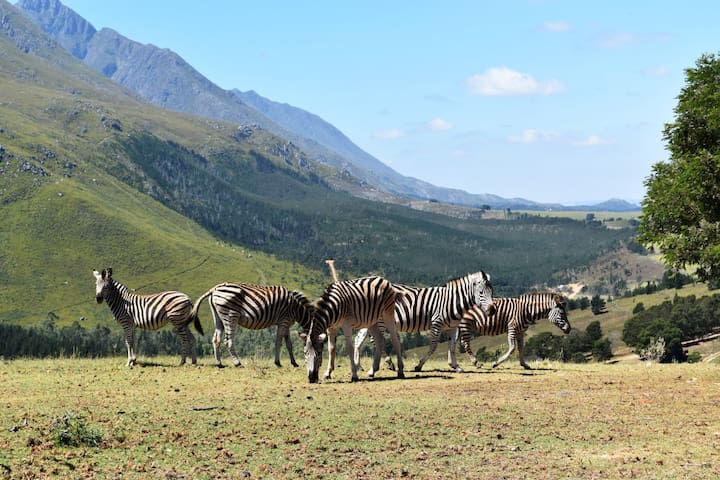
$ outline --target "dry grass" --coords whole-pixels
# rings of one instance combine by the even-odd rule
[[[347,360],[342,359],[333,381],[309,386],[303,369],[275,368],[269,360],[254,360],[244,369],[173,366],[174,358],[156,358],[154,363],[127,370],[121,358],[96,360],[20,360],[1,363],[0,374],[4,391],[0,412],[1,425],[0,478],[405,478],[679,478],[708,479],[720,476],[720,370],[717,365],[701,364],[668,365],[591,365],[537,364],[537,369],[526,372],[513,365],[463,374],[450,373],[440,362],[430,363],[424,373],[408,372],[406,381],[394,379],[393,373],[383,369],[376,380],[350,384]],[[70,411],[85,417],[89,427],[105,433],[101,447],[58,447],[51,440],[52,421]]]

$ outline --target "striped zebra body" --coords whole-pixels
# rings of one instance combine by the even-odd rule
[[[524,333],[530,326],[540,319],[547,318],[566,334],[570,332],[571,327],[567,317],[566,306],[566,300],[563,296],[553,293],[532,293],[513,298],[501,298],[495,300],[495,313],[491,316],[478,308],[474,307],[467,311],[460,322],[459,328],[461,344],[475,366],[480,366],[469,345],[474,331],[482,336],[493,336],[507,333],[509,347],[508,351],[493,364],[493,368],[501,364],[517,349],[520,363],[525,369],[530,369],[523,357]]]
[[[442,331],[451,331],[448,353],[448,364],[456,371],[462,371],[456,360],[455,351],[455,343],[457,339],[457,329],[464,313],[474,305],[482,309],[492,309],[493,293],[489,275],[482,271],[449,281],[443,286],[421,288],[394,284],[395,289],[400,293],[395,306],[395,321],[398,331],[405,333],[417,333],[430,330],[431,342],[428,351],[413,369],[420,372],[426,362],[435,351]],[[355,354],[359,359],[360,348],[367,335],[367,331],[361,330],[355,338]],[[389,357],[385,360],[390,365]],[[380,343],[381,348],[385,343]]]
[[[237,326],[253,330],[265,329],[273,326],[277,326],[274,354],[276,366],[281,366],[279,355],[280,345],[284,340],[292,365],[297,367],[292,348],[292,344],[289,333],[290,326],[295,322],[299,323],[304,330],[309,329],[312,309],[312,305],[302,293],[289,290],[282,286],[263,286],[240,283],[222,283],[214,287],[201,296],[195,303],[192,312],[196,315],[202,301],[207,298],[213,316],[215,327],[213,338],[215,361],[218,366],[222,366],[220,351],[220,344],[224,341],[236,367],[242,366],[240,359],[235,350],[233,342]]]
[[[96,281],[96,299],[98,303],[106,302],[110,308],[116,321],[122,326],[125,336],[125,341],[128,353],[128,366],[136,365],[136,358],[134,350],[135,328],[150,330],[156,330],[169,323],[173,325],[173,331],[180,336],[182,344],[181,365],[185,363],[189,352],[193,365],[196,364],[195,339],[188,326],[192,321],[197,331],[202,335],[203,331],[198,318],[192,311],[193,305],[191,299],[183,293],[171,291],[147,295],[142,295],[131,293],[126,286],[112,279],[112,269],[106,269],[101,272],[93,271]]]
[[[301,336],[305,339],[305,354],[308,371],[308,378],[311,383],[316,383],[322,360],[324,341],[328,339],[328,349],[329,363],[324,378],[329,379],[335,365],[335,343],[338,329],[343,329],[347,351],[350,357],[352,381],[358,381],[352,337],[352,328],[369,328],[374,338],[379,342],[382,337],[377,323],[381,321],[387,325],[397,357],[399,378],[404,378],[402,355],[398,333],[394,321],[394,312],[397,293],[392,284],[382,277],[372,276],[330,284],[316,303],[311,328],[306,332],[302,332]],[[379,368],[380,352],[377,348],[372,368],[367,375],[371,378]]]

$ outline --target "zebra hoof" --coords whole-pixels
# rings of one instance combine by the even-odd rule
[[[298,368],[299,366],[296,362],[292,362],[292,366],[295,368]]]
[[[398,371],[397,376],[397,378],[402,379],[406,378],[405,377],[405,375],[403,371]]]
[[[353,376],[352,378],[351,376],[351,383],[358,382],[359,380],[357,376]]]
[[[464,372],[462,368],[458,367],[455,367],[454,370],[456,373],[462,373]]]
[[[278,367],[282,367],[281,363],[279,362],[275,362],[275,365]]]
[[[422,369],[422,365],[418,365],[414,367],[414,371],[416,372],[420,372]]]

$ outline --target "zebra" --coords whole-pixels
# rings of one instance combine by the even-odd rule
[[[312,309],[311,303],[302,293],[289,290],[282,286],[263,286],[240,283],[223,283],[217,285],[202,295],[193,305],[193,314],[196,315],[202,301],[207,298],[214,320],[215,328],[213,343],[216,366],[222,367],[220,355],[220,344],[224,341],[236,367],[243,367],[235,350],[233,342],[236,327],[239,325],[247,329],[258,330],[277,325],[277,329],[274,353],[276,366],[281,367],[279,355],[280,345],[284,339],[292,366],[299,367],[294,357],[288,328],[297,321],[305,330],[309,329]]]
[[[192,311],[193,303],[189,296],[183,293],[175,291],[169,291],[155,294],[143,295],[131,293],[127,287],[114,279],[112,269],[108,268],[99,272],[93,269],[93,274],[96,280],[96,300],[98,304],[105,301],[110,308],[116,321],[121,325],[124,331],[128,357],[127,366],[131,367],[137,363],[134,347],[135,327],[150,330],[156,330],[171,322],[173,326],[173,331],[179,335],[182,343],[181,365],[185,364],[189,352],[194,366],[197,362],[195,347],[195,339],[189,328],[191,321],[200,336],[204,333],[198,317]]]
[[[398,294],[391,282],[380,276],[370,276],[330,284],[325,289],[321,297],[316,301],[310,328],[299,333],[305,344],[304,351],[308,374],[309,383],[317,383],[325,341],[328,341],[329,364],[323,379],[330,379],[335,365],[335,343],[338,329],[342,328],[351,366],[351,382],[358,381],[352,337],[352,328],[369,328],[378,345],[383,336],[377,325],[380,320],[387,325],[397,357],[398,367],[397,374],[398,378],[404,378],[404,369],[399,336],[393,320],[396,298]],[[373,367],[367,374],[371,379],[379,368],[380,358],[380,350],[376,348]]]
[[[489,315],[477,307],[473,307],[464,314],[459,326],[461,344],[475,367],[479,367],[480,363],[475,357],[470,346],[470,342],[473,331],[486,336],[493,336],[507,333],[509,347],[508,351],[493,363],[493,369],[502,363],[517,349],[520,363],[525,369],[532,369],[525,361],[523,356],[524,334],[530,325],[543,318],[547,318],[567,335],[571,331],[571,326],[567,317],[567,301],[564,296],[549,292],[531,293],[512,298],[497,298],[495,304],[495,315]]]
[[[416,333],[431,330],[431,344],[426,354],[413,369],[420,372],[426,362],[436,349],[441,332],[451,330],[451,338],[448,351],[448,363],[457,373],[462,371],[456,360],[455,351],[455,343],[457,339],[457,328],[464,312],[472,306],[476,305],[492,314],[493,308],[493,292],[490,275],[481,270],[450,281],[443,286],[421,288],[394,284],[395,289],[401,293],[395,306],[395,322],[399,331],[405,333]],[[367,335],[367,329],[358,331],[355,341],[356,364],[359,360],[360,349]],[[389,356],[385,359],[391,369],[394,368]],[[381,349],[385,342],[380,342]]]

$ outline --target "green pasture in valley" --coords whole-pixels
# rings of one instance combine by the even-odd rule
[[[442,361],[431,361],[421,373],[408,371],[403,381],[384,368],[375,380],[351,383],[348,360],[342,357],[331,381],[308,385],[304,368],[276,368],[269,359],[247,359],[245,368],[216,369],[206,358],[199,367],[176,367],[177,357],[145,358],[140,366],[128,370],[120,357],[107,359],[15,360],[0,363],[3,392],[0,408],[0,478],[159,478],[163,479],[272,478],[417,478],[499,478],[518,479],[591,478],[714,479],[720,477],[720,370],[717,364],[584,364],[535,363],[532,371],[521,370],[515,360],[494,370],[484,368],[459,374],[450,372]]]

